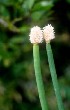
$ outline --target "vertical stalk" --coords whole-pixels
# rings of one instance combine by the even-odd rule
[[[51,74],[53,84],[55,92],[56,97],[59,110],[64,110],[64,108],[61,96],[60,91],[59,84],[58,83],[56,71],[54,62],[53,57],[53,55],[50,43],[46,43],[46,49],[48,57],[49,66]]]
[[[35,74],[37,86],[40,100],[41,105],[42,109],[43,110],[48,110],[48,106],[45,93],[44,88],[42,77],[41,72],[40,62],[39,49],[39,45],[38,44],[34,44],[33,47],[33,52],[34,64]]]

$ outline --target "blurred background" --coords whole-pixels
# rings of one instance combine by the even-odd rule
[[[64,105],[66,110],[70,110],[70,0],[0,0],[0,110],[27,110],[31,109],[32,110],[41,110],[36,83],[34,73],[33,61],[32,50],[32,45],[29,40],[29,35],[31,27],[37,25],[41,27],[43,27],[47,25],[48,24],[52,24],[52,25],[55,29],[55,33],[56,39],[52,40],[51,44],[53,51],[54,58],[57,72],[59,83],[61,89],[61,93],[63,100]],[[45,49],[45,42],[43,42],[40,46],[40,51],[41,63],[42,73],[46,94],[50,110],[57,110],[57,104],[55,94],[53,88],[52,82],[48,65],[47,56]]]

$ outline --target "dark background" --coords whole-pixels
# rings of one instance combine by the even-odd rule
[[[38,25],[38,26],[43,27],[47,25],[48,24],[52,24],[52,25],[55,29],[55,39],[51,41],[51,44],[53,52],[56,69],[59,83],[61,89],[61,93],[64,105],[66,110],[70,110],[70,0],[0,0],[0,110],[30,110],[28,109],[35,110],[41,110],[36,84],[35,80],[33,63],[32,46],[32,45],[29,40],[29,35],[31,27]],[[45,47],[45,43],[44,41],[41,45],[40,43],[40,49],[41,65],[43,78],[46,94],[48,101],[50,110],[57,110],[57,105],[56,98],[54,92],[51,78],[50,73],[48,66],[47,56]]]

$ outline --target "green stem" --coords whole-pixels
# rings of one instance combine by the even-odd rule
[[[39,49],[39,45],[35,44],[33,46],[33,52],[34,64],[35,74],[37,86],[40,100],[41,105],[42,109],[43,110],[48,110],[48,106],[45,93],[44,88],[42,77],[41,72],[40,62]]]
[[[56,71],[54,62],[53,57],[53,55],[50,43],[46,43],[46,50],[47,52],[49,65],[52,79],[53,84],[55,92],[56,97],[59,110],[64,110],[64,108],[61,96],[60,91],[59,84],[58,83]]]

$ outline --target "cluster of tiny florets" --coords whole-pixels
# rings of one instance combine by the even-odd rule
[[[43,34],[41,28],[37,26],[34,26],[31,30],[29,37],[30,35],[30,39],[31,43],[36,43],[34,44],[38,43],[42,43],[43,39]]]
[[[49,24],[43,28],[43,36],[46,42],[50,41],[50,40],[55,38],[54,31],[54,27],[51,26],[51,23],[49,26]]]
[[[50,40],[55,38],[54,31],[54,27],[51,26],[51,23],[49,26],[49,24],[42,29],[44,30],[41,30],[41,28],[37,26],[35,26],[32,28],[31,29],[30,36],[29,34],[31,43],[35,44],[40,43],[42,43],[43,39],[47,42],[46,43],[50,41]]]

